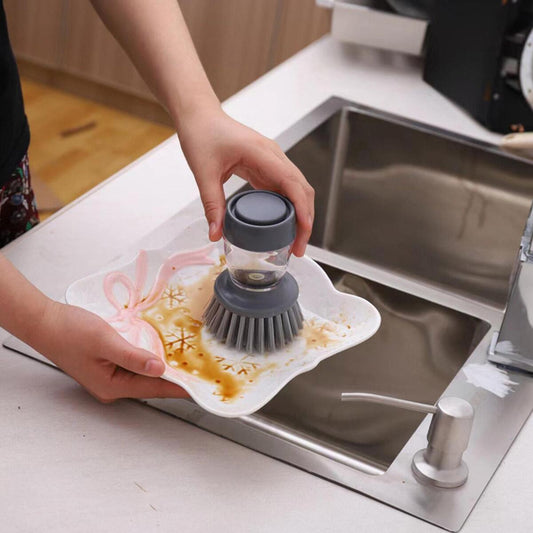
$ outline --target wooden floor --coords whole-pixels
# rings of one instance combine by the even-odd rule
[[[31,131],[31,142],[29,154],[32,174],[36,182],[37,203],[54,204],[54,198],[63,204],[69,203],[167,138],[174,133],[170,128],[144,120],[117,110],[23,79],[22,84],[26,109]]]

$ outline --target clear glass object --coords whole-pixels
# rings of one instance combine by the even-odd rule
[[[233,281],[238,285],[246,289],[267,290],[276,285],[286,271],[290,256],[291,244],[277,250],[262,252],[256,252],[245,250],[234,245],[226,239],[224,239],[224,248],[228,270]]]

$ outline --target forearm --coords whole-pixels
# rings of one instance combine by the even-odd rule
[[[199,109],[219,108],[219,102],[209,82],[197,55],[180,9],[177,0],[90,0],[106,25],[128,54],[161,103],[166,107],[178,130],[182,121],[192,112]]]
[[[0,326],[32,346],[37,343],[44,317],[51,302],[45,295],[34,286],[0,253]]]
[[[298,233],[293,250],[296,255],[303,255],[311,231],[314,214],[314,192],[301,173],[275,143],[233,120],[221,111],[220,104],[213,91],[197,55],[178,4],[178,0],[91,0],[104,22],[119,41],[163,105],[167,108],[177,129],[182,150],[197,182],[209,227],[209,238],[215,241],[221,237],[225,202],[223,184],[233,173],[247,180],[252,186],[271,190],[285,194],[295,205],[298,224]]]

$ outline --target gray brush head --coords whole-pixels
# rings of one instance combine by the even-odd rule
[[[293,340],[303,326],[303,315],[297,300],[299,291],[297,283],[293,276],[288,273],[274,286],[266,290],[251,290],[240,287],[233,282],[227,269],[217,277],[215,282],[214,295],[203,315],[204,322],[209,331],[220,341],[232,347],[252,353],[262,353],[266,351],[273,351],[281,348]]]

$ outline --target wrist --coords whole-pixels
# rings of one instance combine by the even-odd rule
[[[58,323],[57,318],[60,311],[61,304],[43,295],[43,297],[32,313],[32,317],[28,322],[31,326],[26,333],[26,338],[21,339],[40,353],[48,357],[48,353],[54,348],[51,345],[51,340],[55,339],[58,335],[55,325]]]
[[[189,128],[191,124],[202,121],[207,117],[214,116],[223,113],[221,105],[214,93],[205,95],[197,95],[189,100],[175,103],[169,107],[169,112],[179,137],[184,130]]]

